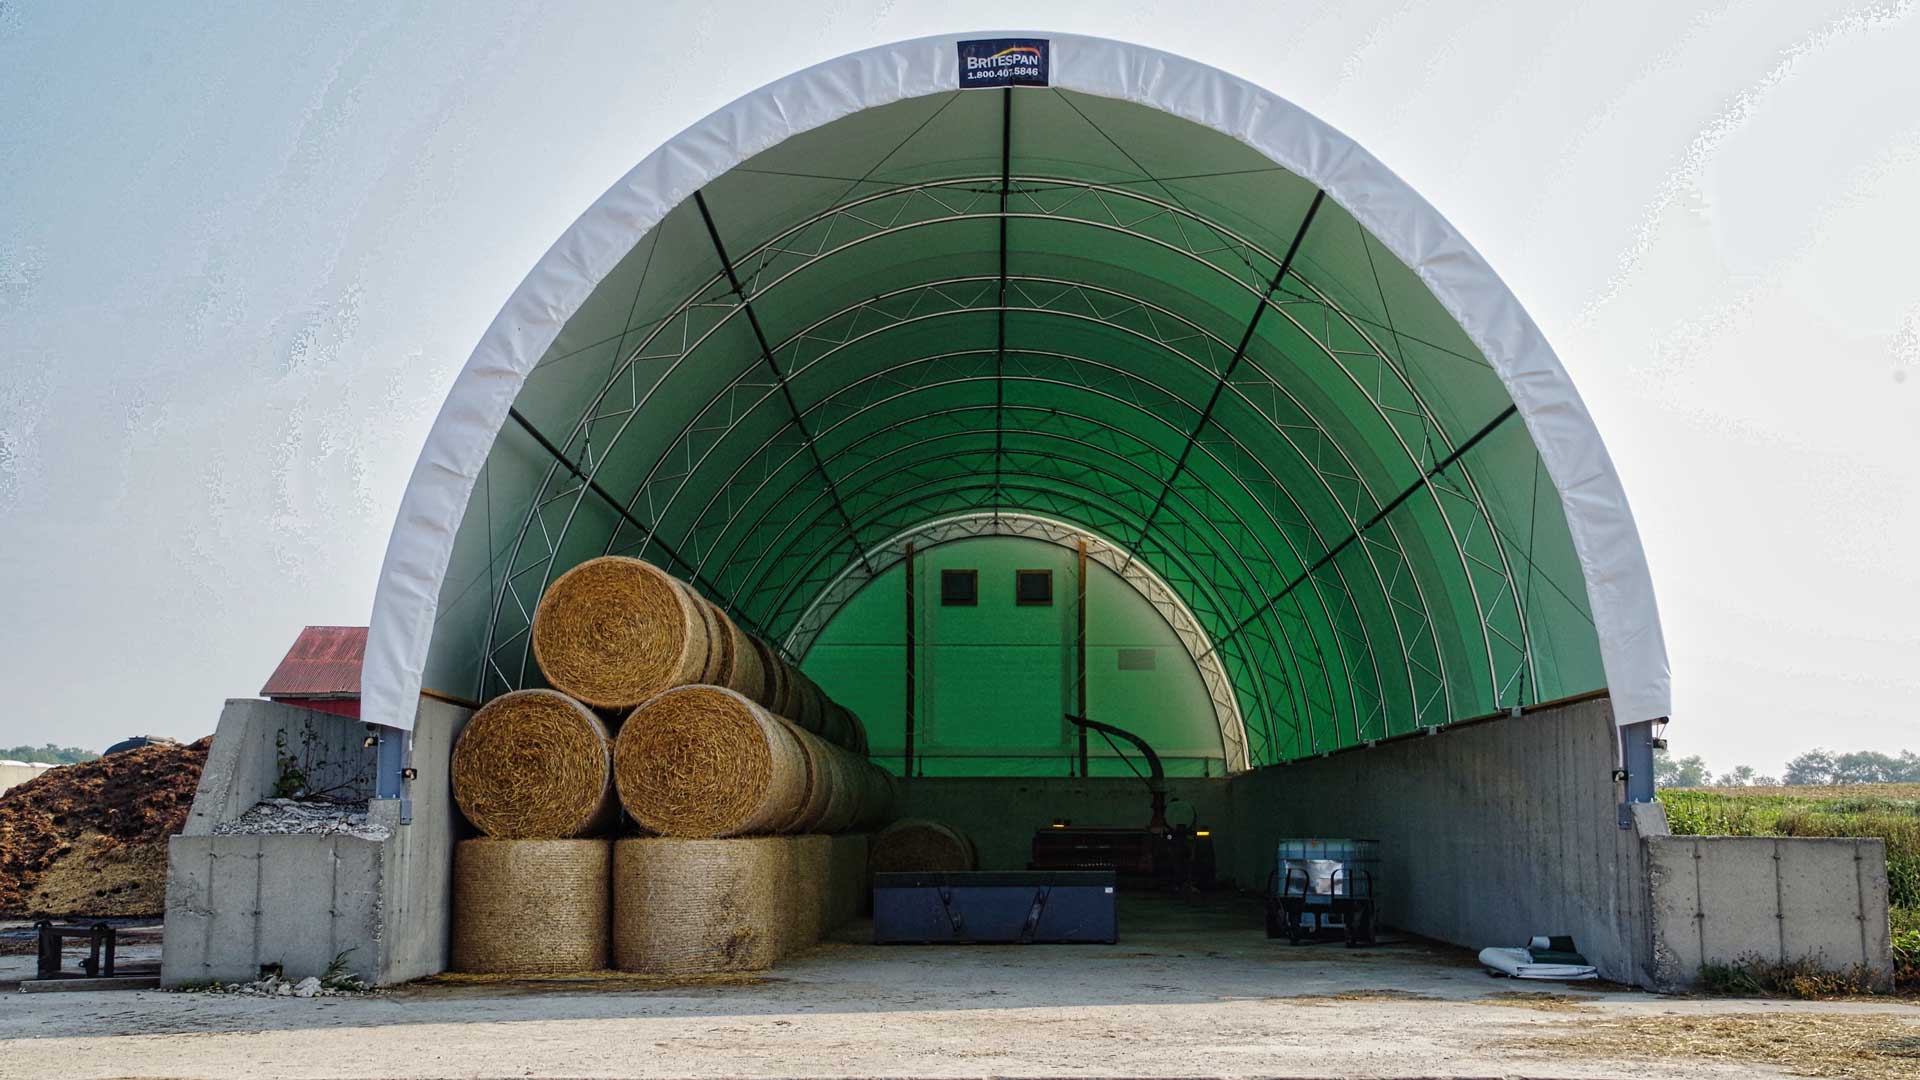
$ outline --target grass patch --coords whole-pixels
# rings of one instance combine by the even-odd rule
[[[1811,958],[1787,961],[1772,960],[1757,956],[1749,956],[1730,964],[1708,963],[1701,966],[1702,987],[1709,993],[1720,996],[1747,996],[1788,997],[1806,1000],[1830,999],[1875,993],[1874,973],[1863,965],[1839,971],[1824,968]]]

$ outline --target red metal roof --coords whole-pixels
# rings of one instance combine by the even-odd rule
[[[358,697],[368,628],[361,626],[308,626],[302,632],[260,692],[261,696],[275,698]]]

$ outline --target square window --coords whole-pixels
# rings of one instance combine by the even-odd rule
[[[1048,569],[1031,569],[1029,570],[1016,570],[1016,583],[1015,593],[1017,606],[1051,606],[1053,602],[1052,579],[1052,571]]]
[[[977,570],[966,569],[962,570],[941,570],[941,602],[943,606],[977,606]]]

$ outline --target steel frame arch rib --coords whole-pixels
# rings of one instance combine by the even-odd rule
[[[1479,492],[1477,484],[1463,464],[1462,477],[1470,492],[1465,500],[1471,503],[1480,520],[1486,523],[1487,533],[1495,537],[1492,541],[1494,556],[1500,560],[1501,566],[1492,566],[1467,550],[1467,542],[1471,540],[1471,533],[1463,541],[1453,514],[1449,513],[1441,492],[1460,498],[1460,493],[1449,488],[1422,482],[1427,494],[1434,502],[1461,564],[1462,577],[1474,599],[1476,614],[1481,626],[1492,694],[1496,702],[1504,693],[1505,687],[1514,683],[1521,667],[1531,671],[1532,659],[1531,650],[1526,641],[1527,629],[1524,602],[1520,596],[1516,577],[1507,561],[1505,549],[1498,541],[1492,522],[1492,516]],[[889,235],[899,230],[979,217],[995,217],[999,214],[954,215],[950,204],[935,199],[938,205],[949,211],[948,215],[925,220],[918,220],[904,226],[892,222],[885,228],[856,238],[833,249],[811,253],[810,258],[800,266],[788,269],[771,283],[762,285],[759,280],[767,271],[770,264],[763,255],[769,251],[793,252],[778,246],[781,240],[799,233],[810,226],[871,202],[897,197],[904,193],[913,193],[988,182],[986,177],[939,181],[896,188],[834,207],[794,226],[753,250],[763,256],[752,277],[756,285],[752,296],[760,296],[822,259],[878,237]],[[1320,348],[1321,352],[1341,370],[1352,384],[1372,405],[1375,411],[1416,470],[1422,471],[1421,457],[1413,449],[1393,421],[1390,410],[1377,401],[1366,385],[1348,366],[1342,355],[1286,310],[1293,302],[1272,299],[1260,291],[1261,283],[1244,281],[1215,263],[1189,251],[1180,251],[1184,255],[1228,278],[1259,301],[1274,307],[1285,320]],[[1295,271],[1288,276],[1298,281],[1317,297],[1317,305],[1339,314],[1348,327],[1368,342],[1371,356],[1381,367],[1390,372],[1419,407],[1424,431],[1437,435],[1444,446],[1450,449],[1453,441],[1418,391],[1356,320],[1309,280]],[[1161,202],[1128,190],[1049,178],[1021,177],[1022,181],[1049,185],[1054,188],[1082,192],[1093,191],[1116,200],[1130,199],[1148,204],[1158,214],[1183,217],[1215,234],[1224,235],[1240,246],[1238,250],[1255,252],[1278,266],[1278,261],[1255,245],[1211,222],[1173,204]],[[1515,642],[1491,623],[1498,610],[1497,603],[1483,602],[1474,568],[1477,563],[1500,577],[1513,610],[1520,641]],[[1016,214],[1011,216],[1063,221],[1083,225],[1093,225],[1146,240],[1169,250],[1180,250],[1162,239],[1131,231],[1127,227],[1088,221],[1084,219],[1058,216],[1060,210],[1071,203],[1056,205],[1054,214]],[[1503,680],[1501,676],[1502,664],[1495,658],[1493,640],[1496,636],[1519,654],[1515,674]],[[600,396],[595,399],[596,405],[603,400],[606,392],[630,367],[634,359],[643,355],[655,335],[651,335],[633,351],[629,360],[617,369]],[[814,324],[786,339],[776,351],[783,351],[828,320],[817,320]],[[683,358],[694,350],[725,321],[725,316],[683,352]],[[1270,386],[1279,386],[1256,357],[1249,357]],[[1359,516],[1358,507],[1349,508],[1342,506],[1351,527],[1357,527]],[[679,311],[688,311],[703,291],[697,291]],[[1100,287],[1067,281],[1068,286],[1098,291]],[[914,289],[927,287],[927,283],[903,288],[886,295],[894,295]],[[1360,492],[1376,507],[1380,501],[1369,492]],[[985,198],[977,189],[962,192],[974,196],[976,201]],[[1351,479],[1364,487],[1364,483],[1355,470]],[[1311,412],[1296,400],[1294,405],[1311,417]],[[716,276],[712,282],[729,285]],[[675,316],[669,316],[662,325],[668,325]],[[1248,400],[1249,406],[1258,409],[1258,404]],[[587,420],[584,416],[580,427],[585,428]],[[656,522],[661,516],[657,513],[651,516]],[[736,379],[732,385],[739,386],[740,380]],[[1160,309],[1164,314],[1174,314],[1164,309]],[[1225,343],[1215,340],[1224,349]],[[638,413],[637,408],[628,413]]]
[[[1622,724],[1664,714],[1670,701],[1666,661],[1643,553],[1615,473],[1571,382],[1529,318],[1484,262],[1437,213],[1362,149],[1282,100],[1204,65],[1131,45],[1062,35],[1054,42],[1065,54],[1055,85],[1098,97],[1131,101],[1243,142],[1275,165],[1327,192],[1429,289],[1497,375],[1520,412],[1563,506],[1607,676],[1616,686]],[[367,670],[367,708],[376,721],[409,727],[412,691],[419,686],[439,600],[458,583],[447,580],[456,529],[504,414],[530,371],[613,266],[678,204],[678,196],[745,162],[751,153],[861,110],[951,90],[952,37],[893,44],[835,60],[744,97],[649,156],[576,222],[520,286],[462,371],[408,485],[377,591]],[[504,566],[490,541],[478,584],[514,580],[534,569],[518,563],[522,529]],[[1457,552],[1465,548],[1447,497],[1428,487]],[[1514,598],[1522,667],[1533,660],[1525,608]],[[547,482],[529,503],[530,514],[566,496]],[[1497,527],[1479,493],[1465,483],[1465,498],[1494,533]],[[1503,659],[1487,668],[1496,699],[1503,693]],[[1496,538],[1467,536],[1493,545],[1495,561],[1506,560]],[[1476,602],[1482,627],[1499,611]],[[588,460],[590,438],[569,452]],[[489,622],[506,602],[496,595]]]
[[[1250,408],[1259,413],[1295,451],[1327,490],[1331,502],[1347,519],[1349,528],[1356,527],[1359,519],[1355,509],[1349,506],[1327,480],[1329,475],[1338,475],[1353,482],[1360,493],[1376,508],[1379,504],[1379,499],[1371,494],[1369,486],[1356,467],[1349,465],[1346,473],[1334,474],[1314,464],[1312,459],[1318,455],[1309,454],[1294,441],[1294,437],[1278,426],[1271,415],[1248,397],[1236,379],[1232,387],[1235,394]],[[1129,307],[1155,311],[1160,317],[1178,322],[1224,350],[1225,343],[1202,328],[1175,312],[1110,289],[1060,279],[1040,278],[1021,278],[1022,287],[1035,283],[1043,284],[1060,290],[1055,295],[1056,299],[1069,293],[1080,294],[1092,293],[1120,301]],[[841,311],[825,317],[787,339],[780,348],[783,352],[795,340],[806,336],[832,320],[863,309],[878,299],[886,299],[911,293],[929,290],[939,291],[947,289],[958,283],[970,283],[982,286],[993,279],[977,276],[908,286],[849,306]],[[1076,313],[1052,312],[1042,306],[1020,309],[1029,313],[1060,314],[1089,321],[1095,321],[1128,334],[1141,341],[1151,343],[1192,364],[1200,370],[1209,370],[1206,365],[1180,349],[1171,347],[1166,341],[1151,337],[1136,328],[1095,319]],[[751,369],[720,390],[696,415],[696,425],[717,404],[743,386],[759,386],[751,380]],[[1384,580],[1380,573],[1374,553],[1376,548],[1385,547],[1404,561],[1405,545],[1397,540],[1397,527],[1390,524],[1388,529],[1396,535],[1396,543],[1389,547],[1372,542],[1365,548],[1376,578]],[[638,488],[628,507],[636,507],[642,494],[649,488],[662,460],[673,454],[673,445],[655,463],[654,471]],[[1315,423],[1316,436],[1344,457],[1344,451],[1326,428]],[[1278,387],[1277,392],[1284,394],[1302,416],[1312,420],[1313,414],[1306,406],[1283,387]],[[1404,603],[1387,591],[1387,609],[1397,635],[1405,638],[1405,630],[1391,614],[1396,603]],[[657,519],[664,517],[674,500],[671,495],[665,503],[650,502],[647,510]],[[861,339],[857,338],[849,341],[836,342],[827,352],[811,358],[807,362],[808,368],[840,349]],[[1194,407],[1179,395],[1146,379],[1146,381],[1174,400],[1183,402],[1189,408]],[[1456,552],[1461,561],[1463,576],[1472,574],[1465,552]],[[675,476],[684,485],[697,469],[697,465]],[[955,312],[944,312],[919,317],[929,318],[941,315],[983,310],[976,308],[963,308]],[[601,455],[601,462],[606,461],[613,452],[616,444],[608,443]],[[863,337],[893,329],[906,322],[900,322],[866,333]],[[609,539],[609,549],[618,542],[618,529]],[[767,395],[763,395],[745,410],[750,413]],[[792,372],[796,377],[807,369],[797,368]],[[717,440],[708,446],[707,452],[711,452],[718,444]],[[1431,617],[1426,617],[1425,625],[1431,630]],[[1303,513],[1304,518],[1311,526],[1312,518]],[[1419,586],[1417,576],[1412,581],[1424,592],[1424,587]],[[1417,702],[1420,697],[1416,692],[1410,699]],[[1229,475],[1235,471],[1222,463]],[[1362,717],[1361,722],[1371,722],[1371,717]],[[1238,441],[1236,437],[1222,428],[1223,432]],[[1320,544],[1327,547],[1327,541],[1322,537]],[[710,425],[710,429],[717,430],[720,425]],[[1485,647],[1491,651],[1490,639]],[[808,410],[819,407],[821,403],[817,403]],[[1481,613],[1476,603],[1476,614]],[[1257,455],[1248,454],[1257,461]],[[1488,630],[1482,627],[1483,636]],[[1362,633],[1372,633],[1364,628]],[[1469,580],[1470,589],[1474,584]],[[619,432],[613,437],[617,440]]]
[[[868,549],[867,558],[847,567],[814,597],[783,643],[790,653],[804,659],[819,634],[844,605],[875,579],[905,560],[905,546],[911,542],[919,553],[956,541],[987,536],[1027,537],[1072,550],[1077,541],[1086,540],[1088,559],[1112,571],[1154,608],[1178,637],[1206,687],[1222,742],[1223,757],[1229,774],[1250,768],[1245,730],[1236,695],[1203,630],[1192,612],[1164,580],[1143,566],[1124,570],[1126,555],[1108,539],[1081,526],[1025,512],[1008,510],[959,514],[932,520],[895,534]]]
[[[1118,526],[1137,526],[1143,517],[1137,512],[1110,502],[1107,494],[1062,478],[1011,471],[1002,478],[1004,490],[1034,495],[1033,505],[1024,505],[1019,512],[1066,521],[1104,536],[1103,521]],[[991,503],[973,497],[991,495],[993,484],[979,481],[969,485],[896,493],[882,510],[869,517],[868,524],[878,526],[897,516],[904,520],[886,527],[891,531],[901,531],[933,519],[956,514],[991,513]],[[1273,726],[1276,713],[1267,703],[1268,680],[1240,641],[1218,642],[1211,633],[1204,635],[1223,660],[1222,671],[1238,667],[1243,677],[1227,676],[1239,696],[1243,726],[1249,741],[1259,735],[1269,748],[1280,745]],[[1222,609],[1208,576],[1187,565],[1176,550],[1161,548],[1162,538],[1150,533],[1148,546],[1155,549],[1161,576],[1203,624],[1202,608],[1217,618]],[[820,580],[808,595],[816,595],[844,566],[826,566],[828,551],[819,551],[794,579],[804,581]],[[1255,702],[1263,722],[1257,729],[1246,717],[1245,701]],[[1289,716],[1280,717],[1298,741],[1303,725]],[[1191,594],[1183,594],[1173,577],[1176,572]],[[792,609],[797,619],[802,609]]]

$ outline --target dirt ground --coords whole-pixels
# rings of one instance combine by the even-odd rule
[[[419,1078],[1175,1076],[1578,1077],[1718,1078],[1817,1074],[1869,1078],[1920,1076],[1920,1007],[1900,1001],[1792,1002],[1663,998],[1609,985],[1513,983],[1487,977],[1464,951],[1412,942],[1361,950],[1266,941],[1250,906],[1222,900],[1195,910],[1156,901],[1122,906],[1122,941],[1116,946],[880,947],[858,943],[860,927],[758,978],[670,983],[612,976],[541,983],[445,977],[366,997],[302,1000],[159,993],[0,994],[0,1077]]]

